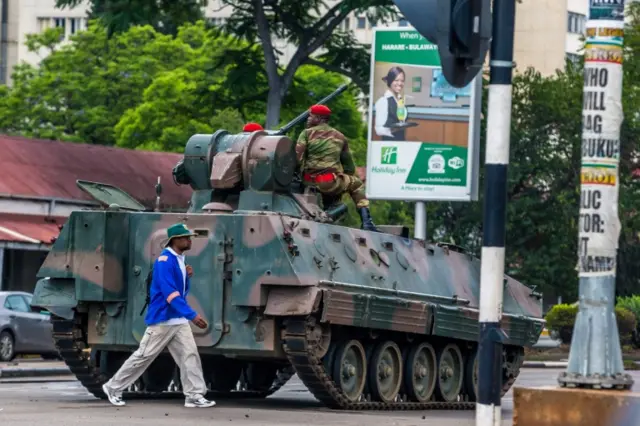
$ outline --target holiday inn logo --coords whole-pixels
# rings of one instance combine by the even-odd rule
[[[382,147],[381,150],[381,164],[383,164],[392,165],[397,164],[397,147],[393,146],[394,147]]]

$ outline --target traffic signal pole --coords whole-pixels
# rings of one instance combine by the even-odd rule
[[[512,80],[514,33],[516,0],[495,0],[493,5],[492,36],[490,52],[490,80],[488,100],[488,118],[486,143],[483,242],[481,258],[481,272],[479,313],[480,329],[478,353],[478,394],[476,410],[476,426],[501,426],[501,402],[503,351],[502,339],[503,333],[500,326],[502,314],[505,261],[507,171],[509,162],[511,113],[512,105]]]

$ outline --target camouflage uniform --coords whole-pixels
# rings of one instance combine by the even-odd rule
[[[316,188],[323,196],[323,202],[325,208],[339,201],[345,192],[349,193],[357,208],[366,208],[370,205],[365,195],[364,183],[356,175],[356,168],[345,136],[341,132],[324,123],[303,130],[298,139],[297,144],[304,148],[304,155],[301,161],[300,166],[305,184]]]

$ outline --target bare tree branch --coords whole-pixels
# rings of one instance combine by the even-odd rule
[[[282,9],[278,4],[270,4],[275,13],[281,17],[283,22],[285,22],[292,27],[300,38],[304,38],[307,32],[305,28],[304,28],[298,23],[298,19]]]
[[[348,10],[343,10],[337,17],[333,18],[323,30],[318,34],[313,42],[309,43],[301,43],[286,68],[282,80],[281,93],[283,97],[292,82],[293,76],[299,67],[301,65],[309,59],[310,54],[322,46],[336,28],[346,17],[351,12]]]
[[[308,56],[316,50],[321,47],[341,22],[347,17],[351,10],[346,9],[339,13],[337,17],[333,18],[323,30],[319,32],[315,39],[305,50],[305,56],[309,57]]]
[[[329,19],[333,17],[338,10],[343,7],[343,2],[339,1],[331,8],[311,27],[310,31],[313,33],[318,32],[325,24]]]
[[[312,58],[308,58],[305,63],[310,65],[314,65],[324,69],[327,71],[339,73],[351,79],[360,89],[365,94],[368,90],[368,84],[361,79],[356,73],[349,71],[337,66],[321,61]]]

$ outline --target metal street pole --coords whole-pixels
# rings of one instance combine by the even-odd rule
[[[426,212],[426,203],[422,201],[418,201],[415,206],[414,227],[414,235],[415,239],[422,240],[426,241],[426,227],[427,223]]]
[[[616,263],[620,225],[618,214],[620,130],[623,119],[622,99],[624,20],[624,0],[591,0],[584,58],[583,119],[581,181],[578,262],[579,286],[579,310],[574,327],[567,370],[557,378],[562,387],[615,388],[630,389],[633,384],[632,376],[625,374],[616,318],[614,310],[615,302]]]
[[[481,271],[479,317],[480,327],[478,354],[478,394],[476,410],[476,426],[497,426],[502,424],[501,413],[502,367],[502,332],[500,325],[502,314],[505,256],[507,170],[509,158],[512,89],[513,47],[515,16],[515,0],[495,0],[493,6],[493,26],[490,53],[490,81],[488,101],[488,115],[485,169],[485,190],[483,218],[483,244],[481,256]]]

